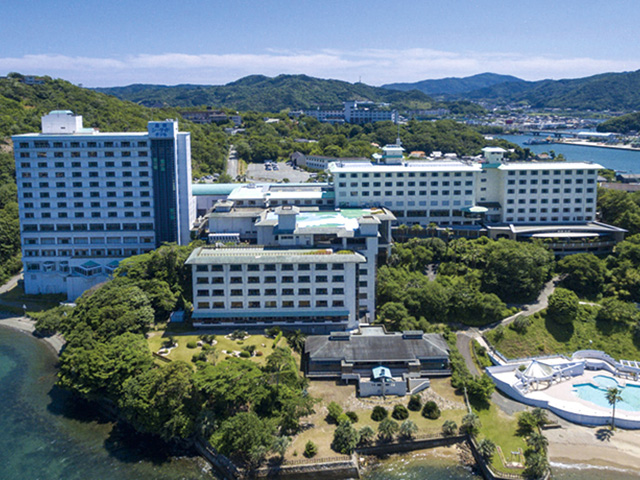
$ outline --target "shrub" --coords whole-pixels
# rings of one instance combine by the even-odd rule
[[[375,406],[373,410],[371,415],[371,419],[377,422],[379,422],[387,418],[388,417],[388,413],[387,409],[381,406]]]
[[[347,410],[346,415],[350,420],[353,423],[357,423],[359,419],[357,413],[352,411],[348,411]]]
[[[198,337],[203,343],[210,345],[215,341],[215,335],[209,334],[203,334]]]
[[[359,442],[360,438],[359,434],[351,424],[350,422],[339,424],[334,433],[334,437],[331,446],[337,452],[344,454],[351,454],[352,452]]]
[[[202,352],[195,354],[192,357],[191,361],[194,363],[207,360],[207,356],[206,353]]]
[[[392,413],[392,417],[397,420],[406,420],[409,416],[409,412],[405,406],[399,404],[394,406]]]
[[[440,409],[434,401],[426,402],[422,411],[422,416],[429,419],[438,419],[441,414]]]
[[[279,327],[275,326],[273,327],[272,327],[265,329],[265,332],[266,336],[274,338],[281,332],[281,329]]]
[[[422,400],[420,396],[418,395],[411,395],[410,399],[408,403],[408,409],[412,411],[419,411],[422,407]]]
[[[442,433],[447,436],[450,436],[455,434],[458,428],[457,424],[452,420],[447,420],[443,423],[442,428]]]
[[[248,335],[247,332],[240,330],[235,330],[230,336],[231,339],[234,340],[241,340],[245,338]]]
[[[353,423],[348,415],[344,414],[339,415],[337,419],[336,418],[336,423],[339,425],[343,423]]]
[[[251,354],[247,351],[244,350],[240,352],[239,355],[242,358],[250,358],[251,356]]]
[[[512,329],[519,333],[524,334],[528,328],[531,324],[531,321],[528,316],[520,315],[513,321],[512,325]]]
[[[258,350],[258,351],[255,352],[255,356],[260,357],[264,355],[263,352]]]
[[[256,346],[254,345],[248,345],[242,347],[243,350],[248,352],[250,355],[254,355],[253,354],[256,349]]]
[[[330,402],[327,408],[328,408],[328,419],[333,422],[338,423],[338,418],[343,414],[343,410],[341,406],[335,402],[331,401],[333,402]]]
[[[195,349],[197,347],[197,343],[194,341],[190,341],[185,345],[190,349]]]
[[[312,441],[308,441],[305,446],[304,455],[305,457],[310,458],[314,457],[317,453],[318,452],[318,448],[316,444]]]

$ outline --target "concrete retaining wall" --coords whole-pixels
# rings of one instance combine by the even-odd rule
[[[380,455],[398,453],[403,453],[411,451],[452,445],[464,441],[467,437],[464,435],[454,435],[456,436],[443,437],[439,436],[430,438],[408,440],[400,442],[391,442],[382,444],[359,447],[355,450],[358,454],[369,455]]]

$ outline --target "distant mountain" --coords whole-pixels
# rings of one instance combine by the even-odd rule
[[[434,100],[422,92],[417,91],[405,92],[370,86],[362,83],[351,83],[342,81],[320,79],[303,75],[282,75],[272,78],[260,75],[251,75],[222,86],[204,85],[184,85],[170,86],[137,84],[123,87],[97,88],[94,90],[147,106],[189,107],[207,105],[243,110],[268,111],[276,112],[285,109],[308,109],[318,107],[340,106],[343,101],[354,100],[389,103],[398,108],[431,108],[435,106]]]
[[[458,95],[493,86],[499,84],[510,82],[523,82],[525,81],[513,76],[490,73],[483,73],[475,75],[461,78],[457,77],[451,77],[439,79],[425,80],[412,83],[396,83],[383,85],[382,87],[393,90],[406,91],[417,90],[432,96],[449,95]]]
[[[522,102],[530,105],[535,108],[557,108],[579,110],[598,110],[629,111],[640,110],[640,70],[634,72],[606,73],[577,79],[547,80],[532,82],[523,81],[502,83],[469,92],[459,95],[460,98],[476,101],[482,100],[500,103],[513,103]]]

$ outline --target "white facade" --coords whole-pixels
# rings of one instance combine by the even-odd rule
[[[502,207],[498,222],[515,224],[532,223],[545,224],[595,221],[597,193],[597,175],[601,165],[585,163],[553,162],[555,163],[519,163],[503,164],[496,168],[483,169],[478,182],[477,203],[497,201]]]
[[[463,209],[484,204],[488,207],[487,221],[497,223],[539,223],[582,222],[595,220],[597,190],[596,181],[600,165],[587,163],[554,162],[488,163],[453,161],[406,162],[396,165],[351,165],[335,163],[328,168],[333,177],[337,207],[383,206],[392,210],[401,223],[427,225],[432,222],[441,225],[470,225],[474,221],[464,216]]]
[[[28,294],[51,293],[66,293],[69,299],[75,299],[86,289],[107,279],[123,258],[150,251],[163,241],[157,232],[158,226],[170,220],[157,210],[158,195],[153,184],[160,174],[158,166],[164,159],[155,158],[151,148],[152,140],[147,132],[133,133],[101,133],[96,130],[82,128],[82,119],[66,111],[56,112],[43,117],[43,131],[48,133],[18,135],[13,137],[20,216],[22,251],[25,274],[25,290]],[[189,226],[195,216],[192,198],[178,200],[177,195],[190,190],[191,181],[188,133],[180,133],[173,137],[176,146],[177,182],[185,185],[182,191],[178,185],[173,190],[162,194],[165,200],[172,195],[180,214],[185,207],[184,219],[172,234],[179,243],[189,243]],[[175,121],[160,122],[173,131]]]
[[[192,317],[194,326],[220,326],[228,328],[265,328],[276,325],[286,328],[301,329],[311,333],[318,333],[339,329],[355,329],[358,325],[356,291],[357,265],[366,261],[361,255],[353,252],[337,252],[330,249],[296,249],[257,247],[245,248],[224,248],[200,247],[193,252],[186,263],[192,265],[194,309]]]

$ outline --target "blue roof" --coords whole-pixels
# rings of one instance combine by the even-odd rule
[[[391,373],[389,368],[383,366],[379,366],[372,369],[373,379],[387,378],[391,379],[392,377]]]

